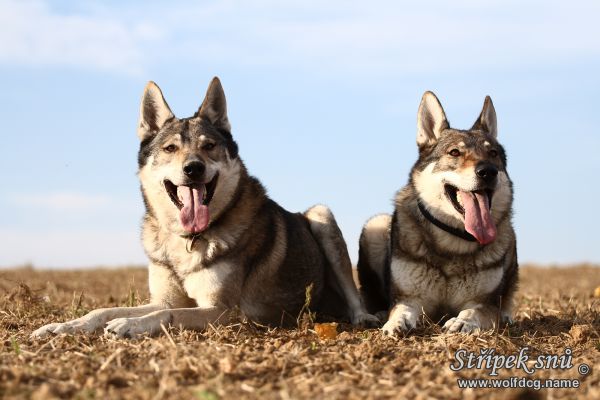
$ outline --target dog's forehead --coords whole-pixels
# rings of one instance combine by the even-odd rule
[[[165,126],[162,132],[163,140],[168,140],[176,137],[184,142],[203,141],[210,139],[219,141],[223,139],[222,135],[210,123],[199,117],[190,117],[192,118],[179,119],[175,119]]]
[[[222,140],[223,137],[219,131],[209,122],[199,117],[188,119],[189,123],[188,128],[188,132],[191,138],[202,140],[210,139],[217,140]]]
[[[446,130],[445,130],[439,141],[441,145],[447,146],[454,145],[463,148],[490,147],[498,144],[492,136],[481,130],[460,130],[451,128]]]

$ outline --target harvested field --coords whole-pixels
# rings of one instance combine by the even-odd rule
[[[594,289],[600,286],[600,269],[593,266],[576,266],[569,268],[539,268],[527,266],[521,269],[521,283],[516,302],[515,324],[495,332],[485,332],[478,335],[443,334],[438,326],[432,325],[397,340],[382,337],[376,329],[356,329],[340,323],[337,338],[321,340],[315,332],[314,325],[307,321],[295,330],[269,329],[244,321],[225,327],[216,327],[201,333],[171,329],[168,335],[138,340],[118,340],[100,335],[59,336],[42,340],[31,340],[28,335],[36,328],[46,323],[71,319],[99,307],[142,304],[148,297],[146,270],[137,268],[70,271],[39,271],[31,269],[0,270],[0,398],[156,399],[299,398],[379,399],[384,398],[465,398],[469,399],[564,398],[600,399],[600,297],[594,297]],[[458,378],[490,378],[488,370],[474,368],[455,372],[450,369],[456,350],[463,349],[477,353],[482,349],[493,348],[497,354],[514,355],[527,346],[531,359],[543,354],[563,355],[569,347],[573,356],[571,368],[537,369],[528,379],[578,379],[582,387],[567,389],[459,389]],[[500,370],[497,378],[524,377],[526,372],[515,368]],[[586,375],[577,370],[583,362],[592,369]]]

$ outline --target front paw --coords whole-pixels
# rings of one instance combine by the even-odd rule
[[[161,330],[161,325],[169,325],[170,321],[170,314],[164,310],[159,312],[155,312],[141,317],[117,318],[108,322],[104,330],[105,334],[123,338],[137,338],[145,334],[152,335],[158,334]]]
[[[454,317],[449,320],[444,324],[443,328],[446,332],[451,333],[456,333],[460,332],[465,333],[475,333],[481,331],[481,327],[477,320],[466,318]]]
[[[382,328],[384,335],[393,337],[404,334],[412,329],[416,328],[416,318],[413,318],[409,315],[403,314],[394,319],[391,319],[386,322]]]
[[[365,327],[377,327],[381,325],[381,322],[377,316],[363,312],[362,312],[353,316],[351,319],[352,324],[356,326]]]
[[[33,339],[39,339],[47,337],[51,335],[83,333],[92,333],[101,328],[101,324],[95,321],[81,318],[62,323],[53,323],[45,325],[32,332],[30,336]]]
[[[30,338],[33,339],[41,339],[46,337],[50,335],[54,335],[59,326],[64,324],[58,323],[52,323],[43,326],[34,331],[30,334]]]
[[[141,317],[132,317],[128,318],[119,318],[109,321],[104,329],[105,335],[115,336],[121,338],[137,338],[145,334],[153,334],[160,330],[160,324],[156,325],[149,322],[147,318]]]

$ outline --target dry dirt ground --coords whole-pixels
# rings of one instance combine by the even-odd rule
[[[42,324],[70,319],[98,307],[141,304],[147,300],[146,270],[142,269],[67,271],[39,271],[31,269],[0,270],[0,398],[162,399],[293,398],[331,399],[430,398],[496,398],[500,399],[559,398],[600,399],[600,298],[594,298],[594,289],[600,285],[600,267],[579,266],[565,269],[525,267],[521,269],[521,287],[517,296],[515,324],[498,332],[487,332],[477,335],[445,334],[433,324],[396,340],[382,337],[376,329],[356,329],[340,323],[336,339],[320,339],[313,324],[306,319],[297,329],[269,329],[242,321],[226,327],[214,327],[203,333],[169,329],[169,335],[137,340],[118,340],[100,335],[58,336],[42,340],[30,340],[29,334]],[[459,389],[458,378],[489,378],[489,371],[484,368],[464,369],[456,373],[450,369],[456,350],[463,349],[477,353],[490,348],[502,355],[518,354],[526,346],[532,359],[544,354],[564,355],[567,348],[572,350],[572,368],[537,369],[529,379],[578,379],[581,385],[578,389],[547,389],[538,391],[521,389]],[[498,378],[525,377],[524,371],[515,368],[500,370]],[[589,373],[579,374],[579,366],[584,363],[590,367]]]

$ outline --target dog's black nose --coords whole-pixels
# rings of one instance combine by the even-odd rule
[[[202,175],[203,174],[205,169],[205,165],[200,161],[194,160],[196,161],[189,161],[184,164],[183,169],[184,174],[188,177],[194,179],[199,179]]]
[[[496,166],[489,164],[482,164],[477,167],[475,173],[476,171],[477,176],[487,182],[490,182],[496,178],[498,174],[498,170]]]

